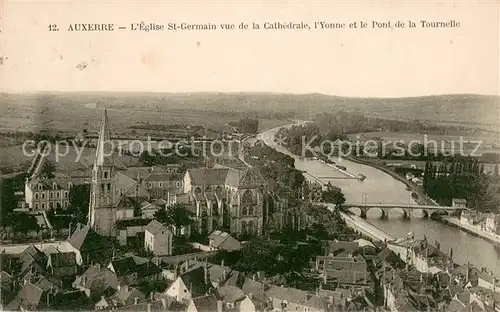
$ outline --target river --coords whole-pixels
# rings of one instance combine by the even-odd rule
[[[423,213],[419,210],[413,211],[411,220],[403,219],[403,211],[399,209],[389,209],[388,220],[381,220],[381,209],[370,209],[367,214],[367,221],[396,237],[405,237],[410,231],[418,238],[423,238],[425,234],[429,242],[439,241],[441,251],[448,252],[452,248],[454,261],[459,264],[465,264],[469,262],[480,268],[485,267],[496,275],[500,275],[500,248],[482,239],[437,221],[423,218]],[[274,134],[278,131],[278,127],[263,132],[258,136],[269,146],[281,152],[291,156],[295,159],[295,167],[332,184],[341,188],[348,202],[370,202],[415,204],[404,184],[385,173],[372,167],[344,160],[333,159],[336,163],[345,166],[349,172],[356,174],[361,173],[367,177],[364,181],[353,179],[331,179],[331,177],[345,177],[345,175],[319,161],[293,155],[283,147],[274,142]],[[359,209],[353,208],[354,213],[359,214]]]

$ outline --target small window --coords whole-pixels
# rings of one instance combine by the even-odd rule
[[[164,233],[163,229],[161,232],[162,236]]]
[[[181,182],[177,181],[176,183],[176,187],[179,188],[182,186]]]
[[[50,192],[50,199],[52,199],[54,194],[52,193],[54,192]]]
[[[45,199],[45,193],[42,193],[42,199]]]
[[[68,189],[71,189],[73,187],[73,183],[71,182],[69,182],[68,185]]]
[[[65,202],[64,205],[65,208],[68,208],[69,204],[69,202]]]
[[[41,208],[44,209],[45,209],[45,203],[41,203]]]
[[[56,192],[56,198],[59,198],[59,192]]]
[[[37,201],[39,197],[38,193],[35,193],[35,198]]]
[[[104,173],[104,179],[108,179],[108,173],[106,170]]]
[[[52,187],[54,190],[57,189],[57,184],[54,182],[52,185]]]
[[[38,203],[35,203],[35,209],[38,209],[39,207]]]
[[[161,182],[159,182],[159,187],[162,188],[163,188],[163,183]]]
[[[109,182],[107,185],[107,190],[108,192],[111,191],[111,185]]]
[[[64,192],[64,197],[67,198],[68,198],[68,192],[66,192],[68,191]]]
[[[42,191],[40,190],[42,190],[42,186],[40,183],[38,186],[38,190]]]
[[[148,182],[148,187],[151,188],[152,188],[152,183],[150,182]]]

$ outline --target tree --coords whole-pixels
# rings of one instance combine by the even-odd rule
[[[162,208],[156,212],[154,216],[156,220],[162,223],[167,225],[171,225],[175,226],[175,235],[178,236],[181,234],[181,228],[190,225],[193,221],[192,217],[194,216],[194,213],[186,209],[184,205],[180,203],[176,203],[166,209]]]
[[[54,164],[50,161],[46,160],[48,161],[45,161],[42,167],[40,175],[48,179],[51,179],[55,177],[54,173],[56,169]]]
[[[71,189],[69,193],[70,208],[70,212],[74,215],[76,222],[81,223],[87,223],[88,212],[89,208],[90,200],[90,185],[86,184],[82,184],[80,185],[74,185]]]
[[[17,213],[13,216],[12,220],[13,222],[14,231],[24,233],[26,234],[31,231],[34,231],[38,232],[40,229],[39,225],[36,219],[33,215],[29,215],[24,213]]]
[[[323,191],[322,194],[322,200],[327,203],[335,204],[336,208],[342,206],[345,202],[346,201],[345,197],[340,188],[332,186],[333,185],[329,184],[327,186],[327,190]]]

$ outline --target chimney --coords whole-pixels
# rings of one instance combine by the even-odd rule
[[[222,259],[221,264],[221,266],[224,266],[224,259]]]
[[[256,279],[256,274],[253,274],[252,277],[253,281],[257,280]]]
[[[218,300],[217,303],[217,312],[224,312],[223,302],[220,300]]]
[[[125,292],[129,292],[129,288],[128,285],[125,285],[124,288]]]
[[[138,297],[134,297],[134,305],[137,305],[138,303]]]
[[[151,312],[151,303],[148,303],[147,306],[147,312]]]

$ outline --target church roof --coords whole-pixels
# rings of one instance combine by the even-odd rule
[[[257,168],[249,168],[245,171],[229,168],[197,168],[195,169],[189,169],[188,173],[194,185],[202,186],[221,185],[225,185],[237,187],[254,187],[266,184],[265,179]]]

